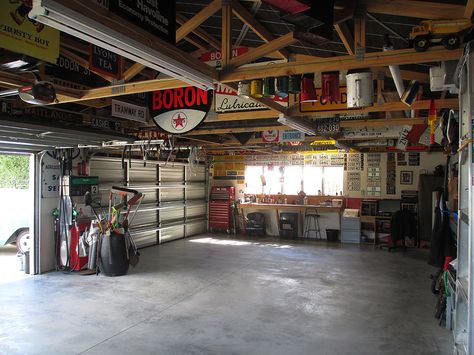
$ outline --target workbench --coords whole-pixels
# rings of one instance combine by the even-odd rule
[[[299,213],[298,224],[298,237],[303,237],[304,220],[304,216],[307,209],[316,210],[320,216],[319,219],[321,237],[326,240],[326,229],[340,230],[340,219],[342,208],[338,207],[315,205],[278,204],[254,203],[241,203],[239,207],[241,215],[245,217],[248,213],[255,212],[259,212],[264,213],[266,225],[266,234],[272,236],[279,236],[279,225],[280,213],[285,212]]]

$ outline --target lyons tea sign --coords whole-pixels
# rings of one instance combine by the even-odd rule
[[[181,134],[186,133],[198,127],[203,122],[211,107],[212,99],[212,90],[207,91],[194,87],[179,88],[156,91],[152,93],[151,100],[151,116],[156,125],[166,132],[173,134]]]

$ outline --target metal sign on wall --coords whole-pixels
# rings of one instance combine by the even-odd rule
[[[120,79],[122,70],[122,57],[117,54],[95,45],[90,44],[89,51],[89,62],[91,70],[113,77],[116,79]]]
[[[107,5],[110,11],[129,21],[156,36],[174,45],[176,41],[176,1],[142,0],[121,0],[119,1],[109,1]]]
[[[113,99],[111,107],[111,112],[112,116],[140,122],[146,122],[148,117],[148,108]]]
[[[177,134],[181,134],[186,133],[198,127],[203,122],[211,107],[213,90],[206,91],[195,87],[189,87],[179,88],[156,91],[151,94],[151,115],[156,125],[168,133]]]
[[[316,88],[316,99],[319,101],[314,102],[310,102],[300,103],[300,112],[317,112],[321,111],[344,110],[348,110],[347,103],[347,87],[340,87],[340,96],[338,101],[334,101],[330,100],[330,101],[321,100],[322,88]]]
[[[19,52],[51,63],[55,63],[59,55],[59,49],[60,35],[59,31],[29,18],[28,15],[32,7],[31,5],[32,1],[9,1],[3,0],[0,15],[0,27],[1,47],[15,52]]]

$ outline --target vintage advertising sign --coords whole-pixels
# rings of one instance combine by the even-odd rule
[[[282,131],[274,130],[268,130],[262,132],[262,138],[263,142],[274,143],[292,143],[301,142],[305,140],[305,134],[296,130],[280,130]]]
[[[299,131],[295,130],[285,130],[283,131],[279,131],[279,141],[282,142],[288,142],[290,143],[301,142],[305,140],[305,134]],[[297,145],[299,144],[295,144],[293,145]]]
[[[140,122],[146,122],[148,117],[148,108],[113,99],[111,107],[112,107],[111,112],[112,116]]]
[[[211,107],[213,90],[206,91],[195,87],[189,87],[179,88],[156,91],[151,94],[151,116],[156,125],[168,133],[177,134],[181,134],[186,133],[198,127],[203,122]]]
[[[97,72],[110,76],[116,79],[120,79],[122,70],[122,57],[117,54],[90,43],[89,52],[89,59],[90,69]]]
[[[51,28],[29,18],[28,15],[32,7],[32,1],[11,1],[3,0],[0,15],[0,39],[1,47],[18,53],[22,53],[51,63],[55,63],[59,55],[59,50],[60,34],[58,30]]]
[[[153,34],[174,45],[176,41],[176,1],[144,0],[120,0],[118,1],[109,1],[108,7],[110,11],[114,13]]]
[[[212,67],[216,68],[220,68],[222,65],[221,60],[222,62],[222,55],[221,51],[216,51],[212,52],[207,52],[202,54],[200,58],[201,61],[204,62]],[[248,52],[248,48],[246,47],[238,47],[232,49],[232,56],[233,58],[246,53]]]
[[[327,101],[321,100],[322,88],[316,88],[316,96],[317,102],[300,103],[300,112],[317,112],[321,111],[344,110],[348,110],[347,103],[347,87],[340,87],[340,97],[338,101]]]
[[[390,127],[375,127],[353,128],[344,128],[343,130],[345,138],[352,139],[379,138],[394,138],[399,137],[400,131],[403,128],[400,126],[392,126]]]
[[[259,110],[262,109],[267,109],[267,107],[257,101],[251,99],[247,99],[237,95],[236,91],[224,85],[218,84],[215,91],[215,111],[218,113]],[[285,107],[288,106],[288,97],[283,99],[276,96],[273,101],[278,103]]]
[[[279,131],[277,130],[267,130],[262,132],[262,138],[263,142],[267,142],[272,143],[279,142]]]

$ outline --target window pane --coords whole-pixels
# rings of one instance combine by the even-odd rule
[[[322,192],[322,167],[305,166],[303,175],[304,179],[304,192],[308,195],[318,195],[320,190]]]
[[[262,186],[261,179],[260,177],[263,172],[263,167],[261,166],[246,166],[245,171],[245,179],[246,187],[245,192],[249,194],[261,194],[262,192]]]
[[[278,166],[274,166],[270,168],[268,167],[264,167],[264,172],[266,180],[266,185],[264,188],[264,193],[267,194],[277,194],[281,192],[281,186],[279,168]]]
[[[303,171],[302,166],[286,166],[284,172],[284,189],[283,193],[289,195],[297,195],[301,188],[301,182],[303,178]]]
[[[326,195],[335,195],[340,193],[343,189],[343,183],[344,167],[323,167],[324,182],[324,186],[323,193]]]

